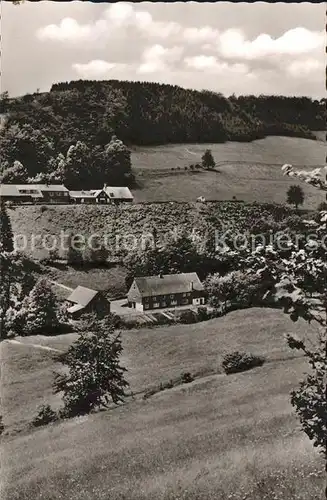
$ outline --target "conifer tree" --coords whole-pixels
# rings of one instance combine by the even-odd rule
[[[25,298],[23,302],[22,314],[24,315],[25,323],[25,333],[41,333],[45,334],[53,331],[58,326],[59,322],[57,316],[57,301],[50,287],[45,279],[39,280],[31,291],[28,297]]]

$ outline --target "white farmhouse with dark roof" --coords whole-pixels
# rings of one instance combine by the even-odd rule
[[[201,305],[205,304],[206,296],[203,286],[196,272],[190,273],[185,273],[145,277],[135,277],[127,295],[129,306],[139,311],[182,306],[189,305]]]
[[[104,190],[107,194],[109,197],[110,201],[115,203],[122,202],[133,202],[133,196],[129,188],[128,187],[124,187],[110,186],[104,185]]]
[[[74,191],[70,191],[70,198],[73,203],[81,204],[85,203],[86,204],[103,204],[110,203],[110,199],[104,189],[100,189],[98,190],[86,190]]]

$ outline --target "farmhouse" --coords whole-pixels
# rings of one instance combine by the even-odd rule
[[[109,187],[105,185],[103,189],[107,194],[109,197],[110,201],[115,203],[124,202],[133,202],[133,196],[131,192],[128,187],[116,187],[109,186]]]
[[[64,203],[69,202],[69,191],[64,185],[48,184],[0,184],[0,196],[3,201],[22,202]]]
[[[110,199],[107,193],[102,189],[98,190],[93,190],[71,191],[69,192],[71,201],[75,203],[98,204],[105,204],[110,202]]]
[[[127,295],[129,307],[134,308],[139,311],[149,310],[153,309],[175,307],[189,305],[203,305],[205,302],[205,293],[204,288],[196,272],[186,273],[134,278],[133,282]]]
[[[82,286],[78,286],[71,294],[66,300],[68,307],[67,311],[70,317],[77,319],[83,314],[95,313],[101,315],[110,313],[110,303],[104,296],[100,291],[93,290]]]

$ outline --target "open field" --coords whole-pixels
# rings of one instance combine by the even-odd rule
[[[133,190],[136,202],[175,201],[191,202],[201,195],[210,200],[227,200],[236,197],[248,202],[267,202],[284,203],[288,186],[298,182],[283,176],[280,169],[283,164],[290,163],[303,168],[308,167],[321,166],[325,165],[325,145],[322,140],[324,132],[317,132],[318,141],[286,137],[269,137],[248,143],[231,142],[223,144],[191,144],[169,145],[153,147],[134,148],[132,155],[132,163],[140,189]],[[206,148],[211,149],[220,173],[212,172],[202,172],[192,173],[183,169],[191,164],[201,163],[201,156]],[[314,189],[304,184],[303,187],[306,198],[304,208],[313,209],[323,200],[323,196],[319,197]],[[176,168],[182,169],[176,172]]]
[[[112,268],[95,268],[75,269],[71,267],[67,267],[62,269],[51,267],[46,267],[47,277],[52,280],[66,286],[74,289],[79,285],[93,289],[103,291],[107,293],[108,297],[120,296],[126,292],[126,287],[125,280],[126,272],[124,268],[120,266],[116,266]],[[61,298],[66,299],[70,293],[68,291],[64,292]]]
[[[77,336],[73,334],[52,337],[36,336],[16,339],[24,344],[1,343],[2,387],[2,402],[5,425],[9,434],[3,438],[2,474],[4,500],[87,500],[91,499],[120,500],[207,500],[211,499],[288,500],[323,500],[323,466],[306,437],[301,433],[289,401],[289,391],[298,384],[300,376],[308,367],[306,360],[288,349],[283,339],[284,333],[296,331],[300,336],[311,333],[304,322],[294,324],[280,311],[265,309],[251,309],[231,313],[225,317],[198,324],[123,332],[124,355],[123,362],[128,369],[128,379],[134,392],[140,391],[188,371],[199,376],[194,382],[162,392],[146,400],[129,398],[125,406],[35,430],[28,430],[27,426],[40,403],[50,403],[56,409],[61,401],[51,393],[52,370],[59,368],[52,359],[55,353],[31,346],[37,344],[64,351]],[[233,348],[268,356],[265,366],[240,374],[227,376],[219,372],[223,354]]]
[[[321,140],[326,136],[326,132],[316,132],[319,141],[306,139],[287,137],[272,136],[246,143],[230,142],[219,144],[175,144],[152,147],[135,147],[132,151],[132,162],[133,168],[137,170],[144,169],[156,170],[188,166],[192,163],[201,162],[201,157],[205,149],[211,149],[216,162],[217,163],[228,161],[239,161],[268,164],[278,164],[282,165],[285,163],[304,166],[323,166],[325,163],[325,146]]]
[[[237,499],[266,500],[273,498],[280,500],[322,500],[324,484],[323,465],[308,440],[300,431],[289,402],[289,392],[297,382],[300,373],[305,367],[303,359],[270,364],[243,374],[228,376],[213,376],[157,395],[145,401],[136,400],[121,408],[55,425],[6,439],[3,445],[2,475],[4,485],[3,500],[87,500],[91,499],[120,500],[182,500]]]
[[[232,350],[245,350],[252,353],[267,356],[267,360],[273,361],[292,358],[297,354],[288,348],[284,339],[284,333],[297,332],[300,336],[314,332],[313,326],[309,329],[303,320],[294,325],[280,310],[254,308],[246,310],[233,312],[223,317],[191,325],[181,325],[126,331],[122,332],[123,350],[122,364],[128,369],[127,377],[132,392],[140,392],[176,377],[187,371],[198,376],[204,376],[220,372],[223,354]],[[15,429],[17,419],[21,428],[22,421],[28,422],[33,418],[37,404],[43,400],[56,403],[58,398],[51,396],[51,374],[54,367],[51,353],[40,349],[34,352],[29,344],[46,346],[65,351],[78,334],[66,334],[52,337],[44,336],[33,336],[16,338],[25,345],[2,344],[3,369],[2,396],[5,409],[4,420],[8,427]],[[25,411],[22,418],[19,413],[22,396],[24,403]],[[37,395],[37,402],[33,400],[33,394]]]
[[[145,202],[156,202],[170,200],[185,202],[195,201],[199,196],[203,196],[208,200],[215,200],[219,201],[230,200],[235,197],[246,202],[277,203],[281,204],[285,203],[287,190],[292,184],[301,184],[305,195],[304,209],[316,209],[320,203],[324,201],[324,194],[316,191],[312,186],[282,175],[281,167],[276,165],[250,164],[229,163],[217,166],[217,171],[181,172],[167,172],[163,175],[158,175],[153,171],[143,170],[136,175],[140,189],[134,189],[133,193],[136,201],[140,203]]]

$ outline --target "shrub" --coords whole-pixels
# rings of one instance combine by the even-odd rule
[[[320,212],[323,211],[327,211],[327,202],[323,202],[319,204],[317,209],[319,213]]]
[[[43,206],[40,207],[40,212],[42,213],[46,211],[47,211],[47,207],[43,205]]]
[[[223,359],[222,366],[226,374],[235,373],[245,371],[258,366],[262,366],[266,358],[249,353],[234,351],[234,352],[226,354]]]
[[[196,323],[198,320],[197,314],[193,311],[189,310],[184,310],[186,311],[182,311],[179,317],[179,321],[184,324],[189,324]]]
[[[37,414],[32,421],[32,425],[35,427],[46,425],[55,421],[58,419],[57,413],[53,410],[49,404],[47,404],[39,406]]]
[[[190,372],[183,372],[181,376],[181,382],[184,383],[189,383],[193,381],[194,379],[194,378],[191,374]]]
[[[200,321],[204,321],[208,319],[209,319],[209,317],[207,307],[205,307],[201,306],[203,307],[198,307],[198,320]]]
[[[3,417],[0,415],[0,435],[2,435],[4,431]]]

